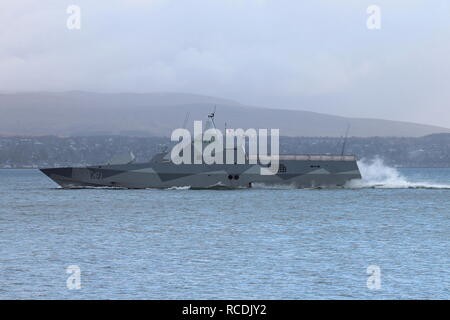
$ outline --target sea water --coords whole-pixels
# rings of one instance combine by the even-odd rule
[[[392,299],[450,299],[450,169],[396,169],[387,167],[379,160],[359,163],[364,179],[351,182],[343,189],[300,190],[291,188],[260,186],[243,190],[167,190],[61,189],[37,170],[0,170],[0,299]]]

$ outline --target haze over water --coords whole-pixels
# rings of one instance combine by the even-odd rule
[[[136,299],[315,299],[376,299],[399,298],[450,299],[449,213],[450,169],[388,169],[379,161],[360,164],[365,181],[351,183],[347,189],[329,190],[306,190],[267,188],[263,186],[247,190],[220,191],[216,190],[121,190],[101,189],[61,190],[37,170],[0,170],[0,298]],[[68,290],[66,267],[77,264],[81,270],[81,290]],[[381,268],[381,289],[368,290],[366,269],[372,264]]]

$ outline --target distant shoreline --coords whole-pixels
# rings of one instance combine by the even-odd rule
[[[392,168],[399,169],[450,169],[450,166],[446,167],[394,167]],[[0,170],[38,170],[41,168],[48,168],[46,167],[42,167],[30,168],[26,167],[8,168],[4,168],[0,167]],[[95,164],[93,165],[85,165],[88,166],[95,166],[99,164]],[[73,167],[77,167],[79,166],[75,166]],[[82,167],[84,166],[80,166],[78,167]]]
[[[29,169],[36,168],[63,167],[72,167],[103,164],[118,155],[133,153],[136,157],[136,163],[146,163],[156,154],[160,152],[171,144],[170,139],[156,137],[140,138],[125,136],[91,136],[60,138],[52,136],[21,138],[16,137],[0,138],[0,168],[10,169],[19,168]],[[349,137],[344,146],[344,138],[308,137],[280,137],[280,154],[345,154],[354,155],[363,162],[369,162],[373,159],[381,159],[386,166],[398,168],[450,168],[450,134],[437,134],[415,138],[384,138],[380,137],[364,138]]]

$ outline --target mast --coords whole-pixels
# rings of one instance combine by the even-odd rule
[[[347,143],[348,135],[350,127],[350,123],[349,125],[348,123],[346,131],[345,136],[342,147],[341,156],[343,156],[345,151],[346,143]]]

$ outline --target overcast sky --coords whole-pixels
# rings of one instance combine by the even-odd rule
[[[167,91],[205,94],[234,99],[246,104],[270,107],[300,109],[346,116],[380,118],[432,124],[450,127],[450,5],[448,0],[320,0],[301,1],[293,0],[130,0],[125,1],[61,0],[16,0],[0,2],[0,91],[50,91],[83,90],[106,92],[144,92]],[[66,27],[67,7],[73,3],[81,8],[81,30],[70,30]],[[381,9],[381,30],[368,30],[366,7],[376,3]]]

